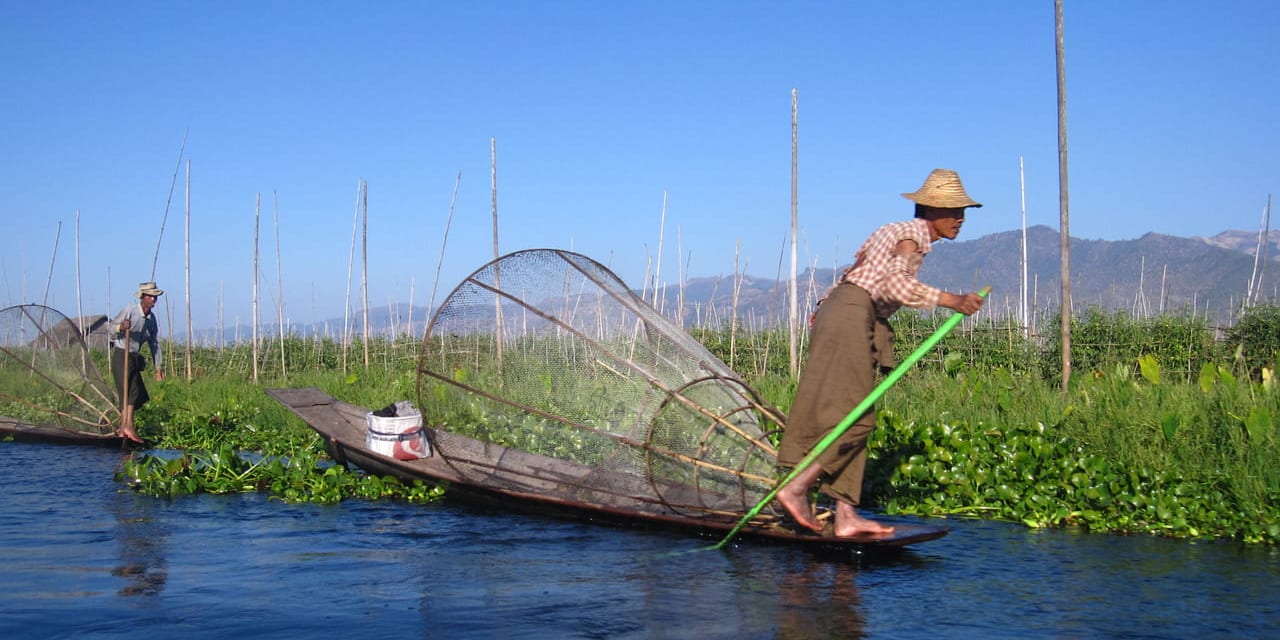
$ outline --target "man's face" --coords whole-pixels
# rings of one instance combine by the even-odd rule
[[[929,207],[926,217],[939,237],[954,240],[958,235],[965,219],[965,208],[937,208]]]
[[[145,311],[149,311],[155,304],[158,297],[146,294],[141,295],[141,305]]]

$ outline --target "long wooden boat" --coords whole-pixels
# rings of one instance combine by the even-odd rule
[[[405,481],[419,480],[448,486],[447,496],[497,503],[505,507],[566,514],[612,522],[681,528],[706,534],[724,536],[740,521],[742,513],[712,513],[679,508],[681,486],[662,487],[663,501],[652,498],[655,480],[615,472],[605,466],[594,467],[534,454],[468,438],[441,429],[425,427],[431,451],[430,457],[403,461],[377,452],[365,446],[368,409],[339,401],[317,388],[267,389],[268,394],[286,406],[325,439],[329,453],[337,463],[350,464],[372,474],[393,476]],[[894,522],[895,534],[886,538],[837,538],[790,527],[778,514],[763,513],[738,532],[743,537],[791,542],[827,548],[899,547],[943,537],[950,528],[911,522]],[[691,505],[698,497],[689,496]]]
[[[18,442],[75,445],[82,445],[127,448],[134,443],[114,433],[102,434],[74,430],[55,425],[45,425],[33,424],[9,417],[0,416],[0,441],[7,440]]]

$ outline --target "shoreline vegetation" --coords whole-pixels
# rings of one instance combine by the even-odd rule
[[[1234,326],[1221,331],[1192,316],[1167,315],[1138,320],[1125,313],[1087,310],[1072,320],[1073,373],[1069,390],[1061,390],[1056,372],[1060,358],[1056,327],[1030,337],[1012,320],[969,319],[884,396],[872,440],[865,495],[871,508],[890,514],[997,519],[1035,527],[1073,528],[1120,534],[1150,534],[1189,539],[1228,539],[1253,544],[1280,544],[1280,404],[1280,307],[1265,305],[1249,308]],[[367,366],[355,366],[344,356],[352,347],[331,339],[286,335],[223,347],[167,348],[167,371],[193,371],[190,383],[177,375],[148,385],[154,400],[138,412],[139,429],[153,450],[133,456],[116,476],[140,491],[164,497],[196,492],[266,491],[283,500],[332,502],[347,498],[390,498],[424,502],[439,498],[447,489],[365,475],[329,463],[318,435],[262,391],[277,386],[316,386],[342,400],[374,409],[405,398],[418,403],[417,358],[419,339],[369,339]],[[785,414],[796,384],[788,363],[788,328],[764,330],[694,329],[690,332]],[[894,317],[898,348],[907,353],[944,320],[946,315],[903,312]],[[423,413],[430,424],[433,407],[424,399]]]

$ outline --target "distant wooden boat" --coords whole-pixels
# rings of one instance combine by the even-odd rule
[[[378,453],[366,446],[367,409],[340,401],[315,388],[268,389],[268,394],[285,405],[325,439],[329,453],[339,464],[350,464],[372,474],[393,476],[405,481],[421,480],[430,484],[448,486],[448,497],[485,501],[509,508],[566,514],[607,521],[671,527],[722,536],[732,530],[744,513],[706,510],[707,496],[680,483],[661,486],[662,480],[615,472],[606,465],[591,466],[512,449],[462,436],[437,428],[425,427],[432,455],[422,459],[402,460]],[[950,529],[911,522],[894,522],[895,534],[887,538],[836,538],[793,528],[777,513],[763,513],[738,532],[744,537],[774,540],[845,550],[868,547],[898,547],[943,537]]]
[[[74,430],[55,425],[37,425],[0,415],[0,441],[9,440],[17,442],[77,445],[90,445],[125,448],[133,442],[114,433],[102,434]]]

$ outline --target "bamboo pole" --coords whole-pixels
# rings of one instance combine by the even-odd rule
[[[792,88],[792,122],[791,195],[791,274],[789,286],[789,369],[792,379],[798,378],[799,369],[799,320],[797,284],[798,222],[798,89]]]
[[[668,193],[665,188],[663,192],[662,206],[660,214],[660,224],[656,258],[654,265],[653,276],[653,307],[660,310],[659,298],[660,278],[660,274],[662,266],[662,256],[664,243],[665,227],[665,220],[667,208],[667,203]]]
[[[54,244],[52,249],[49,267],[43,299],[43,305],[48,307],[48,298],[55,265],[58,246],[60,241],[61,221],[59,221],[56,227]]]
[[[259,359],[258,327],[259,317],[259,234],[260,212],[260,193],[257,193],[255,201],[253,251],[253,266],[251,340],[252,370],[252,379],[256,382],[259,377],[258,365]]]
[[[496,149],[496,137],[491,137],[491,164],[491,202],[494,263],[493,263],[495,287],[501,291],[501,283],[499,257],[498,208]],[[503,322],[501,302],[501,296],[495,296],[495,358],[500,371],[502,367],[503,355]]]
[[[346,375],[348,367],[348,354],[351,330],[350,313],[351,285],[355,248],[357,233],[359,226],[360,202],[360,195],[363,188],[363,179],[358,179],[357,188],[357,195],[354,210],[352,232],[349,253],[345,300],[344,301],[344,319],[341,354],[342,370]]]
[[[277,295],[276,299],[278,332],[280,344],[280,362],[282,379],[287,379],[287,371],[285,347],[285,334],[283,310],[283,298],[284,294],[282,276],[282,259],[280,243],[280,232],[278,198],[278,192],[273,190],[274,217],[277,265]]]
[[[681,261],[680,257],[684,254],[682,239],[682,229],[680,225],[677,225],[677,262],[678,274],[677,297],[676,311],[677,315],[677,323],[681,328],[685,328],[684,313],[687,272],[687,263]],[[691,259],[691,251],[688,258]]]
[[[88,343],[88,336],[85,330],[84,323],[84,316],[82,303],[81,284],[79,239],[80,237],[80,211],[78,208],[75,213],[76,224],[75,239],[75,281],[77,316],[77,328],[81,335],[82,340]],[[82,371],[87,369],[86,353],[82,352]]]
[[[369,307],[368,294],[368,202],[368,192],[367,181],[364,180],[361,199],[362,217],[362,275],[361,282],[363,310],[362,314],[363,324],[363,360],[364,370],[368,371],[370,364],[369,342],[370,336]]]
[[[225,346],[225,281],[220,279],[218,294],[218,306],[217,337],[216,335],[218,350],[220,355]]]
[[[451,223],[454,212],[462,174],[461,169],[457,174],[449,208],[442,240],[437,266],[434,277],[431,295],[427,311],[430,316],[434,316],[434,303],[437,293],[439,280],[446,249],[448,237],[451,227]],[[424,331],[424,339],[426,329],[429,329],[429,322],[427,327]]]
[[[1271,197],[1269,193],[1266,205],[1263,210],[1262,218],[1259,229],[1258,238],[1255,248],[1255,258],[1245,297],[1245,307],[1255,304],[1262,286],[1262,274],[1266,261],[1264,257],[1269,246],[1268,240],[1271,203]]]
[[[184,269],[185,275],[186,334],[185,367],[185,375],[188,382],[192,381],[193,377],[192,366],[192,343],[193,339],[192,326],[191,297],[190,271],[191,261],[190,239],[191,207],[191,161],[188,159],[186,175],[185,212],[185,226],[184,245],[185,265]]]
[[[1267,262],[1267,254],[1270,248],[1269,234],[1270,232],[1271,207],[1271,194],[1268,194],[1266,212],[1264,219],[1263,243],[1259,250],[1259,252],[1263,257],[1258,273],[1258,285],[1255,291],[1253,300],[1256,304],[1257,297],[1262,289],[1263,279]]]
[[[406,323],[404,333],[405,338],[412,335],[414,310],[413,304],[414,300],[416,284],[416,276],[410,275],[410,288]],[[395,339],[395,333],[391,338]]]
[[[167,197],[162,217],[162,221],[158,235],[156,249],[154,254],[150,280],[155,282],[158,258],[171,201],[178,174],[181,169],[183,156],[188,135],[189,129],[185,130],[174,172],[171,182],[171,186]]]
[[[1028,262],[1027,229],[1025,192],[1025,175],[1023,157],[1019,156],[1020,201],[1021,205],[1021,260],[1022,274],[1020,295],[1021,299],[1020,315],[1025,338],[1030,336],[1030,325],[1028,301]]]
[[[1061,305],[1060,316],[1062,353],[1061,358],[1062,375],[1061,386],[1063,393],[1068,390],[1071,373],[1071,302],[1069,222],[1067,120],[1066,101],[1066,78],[1063,15],[1063,0],[1055,0],[1055,17],[1058,123],[1059,186],[1061,269]]]
[[[137,429],[133,424],[129,398],[129,383],[131,352],[131,327],[124,329],[124,336],[125,346],[122,355],[122,388],[121,411],[121,424],[120,428],[121,436],[128,439],[124,432],[125,420],[130,421],[129,427],[136,435]],[[124,322],[129,323],[127,317]],[[123,441],[122,447],[126,445]]]

